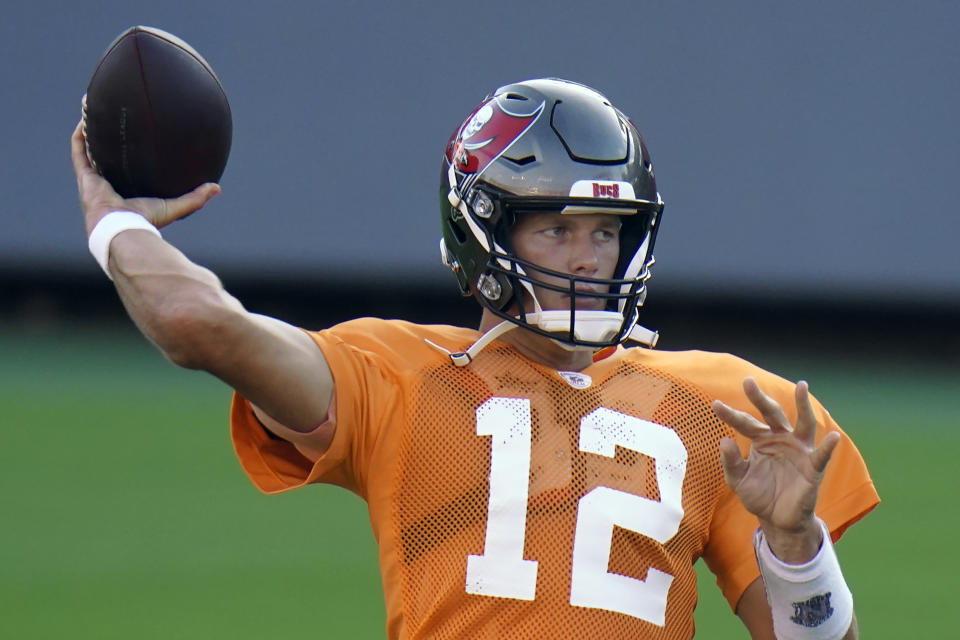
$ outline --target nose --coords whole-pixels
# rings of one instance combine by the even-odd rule
[[[599,259],[598,248],[590,233],[575,233],[570,245],[569,264],[570,273],[579,275],[592,276],[597,272],[599,264]]]

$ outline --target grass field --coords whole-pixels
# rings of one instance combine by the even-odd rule
[[[2,490],[2,525],[0,529],[0,638],[382,638],[384,619],[375,552],[363,502],[344,491],[320,486],[268,499],[254,490],[234,460],[227,433],[228,389],[203,374],[177,370],[126,328],[112,333],[23,333],[10,329],[0,334],[0,486]],[[855,597],[864,638],[947,638],[955,633],[950,606],[956,562],[952,547],[960,521],[956,495],[960,424],[960,368],[895,362],[831,362],[812,355],[807,362],[770,355],[759,363],[791,377],[809,379],[815,392],[858,443],[872,470],[884,503],[837,546]],[[743,638],[744,632],[704,573],[697,618],[698,638]]]

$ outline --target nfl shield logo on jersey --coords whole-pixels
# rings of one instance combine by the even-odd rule
[[[557,373],[571,386],[578,389],[584,389],[590,387],[592,384],[592,380],[589,375],[575,371],[558,371]]]

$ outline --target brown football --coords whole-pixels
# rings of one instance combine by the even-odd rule
[[[156,28],[135,26],[120,34],[100,59],[89,83],[83,106],[83,124],[88,156],[95,167],[122,197],[147,196],[169,198],[181,195],[206,182],[219,182],[226,165],[232,141],[232,117],[226,94],[214,71],[199,53],[178,37]]]

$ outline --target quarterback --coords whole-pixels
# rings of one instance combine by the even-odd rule
[[[179,366],[209,371],[235,389],[230,423],[235,450],[246,473],[263,492],[276,493],[319,482],[340,485],[366,500],[380,556],[389,638],[692,638],[697,597],[694,564],[703,557],[732,609],[753,638],[826,639],[858,637],[854,603],[832,543],[879,502],[861,455],[802,381],[794,384],[728,354],[656,351],[656,333],[638,324],[664,207],[656,186],[651,158],[635,124],[592,88],[558,79],[537,79],[507,85],[487,97],[454,132],[443,154],[440,186],[441,254],[464,295],[474,296],[483,309],[478,329],[360,318],[318,332],[247,312],[210,271],[196,266],[156,231],[200,208],[220,190],[212,183],[174,200],[121,199],[88,163],[80,126],[72,137],[72,155],[91,247],[139,329]]]

